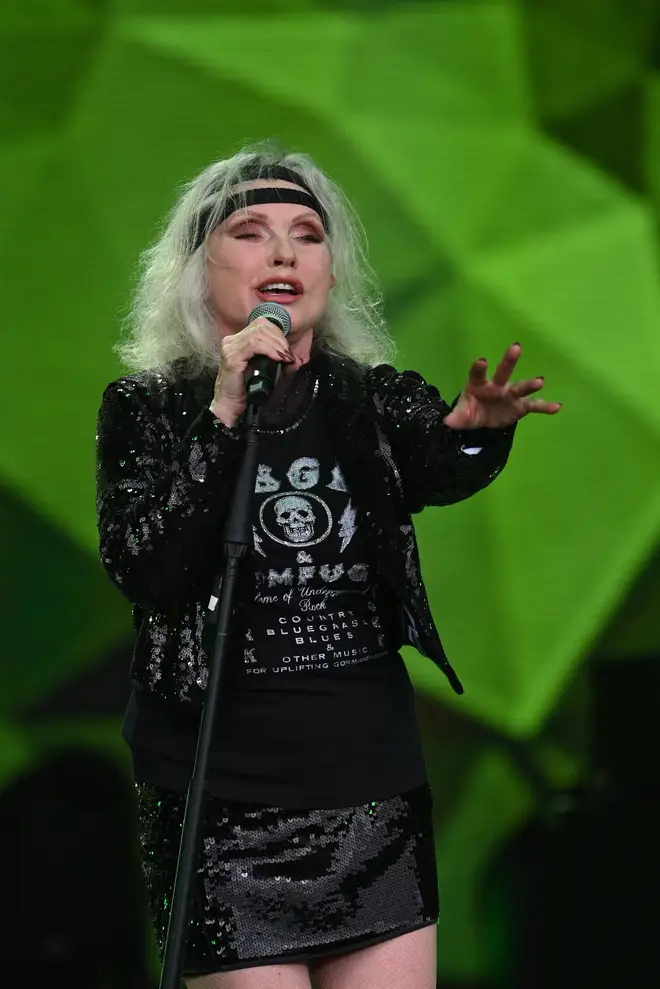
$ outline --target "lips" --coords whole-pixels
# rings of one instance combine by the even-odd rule
[[[272,278],[263,281],[256,291],[259,296],[263,301],[278,302],[282,304],[292,303],[301,297],[304,291],[302,283],[298,279],[292,278]]]

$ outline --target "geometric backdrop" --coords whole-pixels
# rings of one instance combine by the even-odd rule
[[[257,2],[213,0],[56,0],[27,7],[21,0],[5,0],[0,22],[0,250],[3,365],[0,524],[6,549],[3,616],[11,662],[3,664],[0,783],[36,757],[16,718],[130,640],[129,612],[96,562],[93,471],[95,418],[103,386],[122,371],[112,354],[140,253],[152,240],[179,186],[212,160],[265,136],[310,153],[342,185],[363,218],[402,366],[417,368],[451,400],[461,387],[471,361],[483,353],[493,365],[510,342],[523,342],[520,376],[545,375],[547,397],[565,404],[556,420],[532,417],[520,425],[508,468],[490,490],[459,506],[426,512],[417,521],[425,575],[444,644],[467,689],[455,699],[434,666],[412,653],[405,655],[420,691],[429,760],[439,798],[438,844],[447,916],[441,928],[441,969],[468,977],[481,965],[471,892],[490,853],[529,808],[529,793],[495,739],[537,744],[579,680],[579,667],[594,649],[651,650],[659,628],[648,581],[658,580],[654,557],[660,538],[660,240],[660,20],[654,0],[569,0],[378,2]],[[552,778],[568,778],[580,769],[577,750],[549,743],[540,756]],[[440,745],[438,723],[453,726]]]

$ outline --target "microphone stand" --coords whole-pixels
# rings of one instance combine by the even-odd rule
[[[192,881],[197,868],[208,790],[207,771],[210,746],[214,733],[221,692],[222,675],[229,644],[229,636],[240,563],[254,543],[250,511],[258,467],[258,441],[259,405],[269,397],[272,386],[267,389],[247,388],[253,403],[248,405],[244,420],[246,444],[222,537],[224,560],[223,570],[215,577],[207,614],[207,623],[216,627],[208,684],[200,722],[194,766],[188,790],[159,987],[163,989],[181,989],[182,976],[185,960],[188,920],[193,894]]]

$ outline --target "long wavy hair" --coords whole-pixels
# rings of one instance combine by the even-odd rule
[[[183,363],[190,375],[219,367],[219,339],[208,302],[207,257],[204,243],[194,246],[201,217],[209,216],[207,230],[219,218],[233,187],[240,181],[242,169],[282,164],[299,174],[327,211],[329,223],[328,242],[336,284],[323,315],[315,329],[315,343],[371,366],[392,360],[396,349],[382,316],[382,298],[367,256],[367,241],[363,226],[344,194],[306,154],[284,151],[277,143],[269,141],[242,149],[230,158],[213,163],[183,187],[182,193],[166,220],[161,236],[141,257],[138,283],[124,327],[123,338],[115,348],[123,363],[134,372],[157,368],[166,375],[176,362]]]

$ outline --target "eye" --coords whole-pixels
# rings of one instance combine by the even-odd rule
[[[322,243],[324,240],[324,236],[313,226],[309,224],[306,224],[300,228],[300,232],[297,238],[309,243]]]
[[[260,229],[255,223],[246,224],[238,225],[230,232],[235,239],[257,239],[260,234]]]

